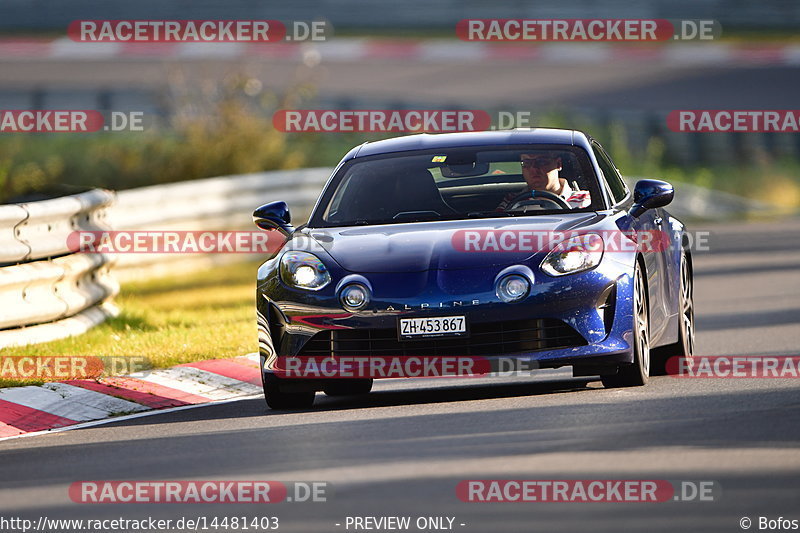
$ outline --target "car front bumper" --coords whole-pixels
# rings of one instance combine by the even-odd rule
[[[344,310],[338,300],[333,286],[318,292],[303,291],[283,285],[274,269],[265,269],[258,290],[259,343],[263,372],[273,373],[281,369],[280,358],[327,357],[391,357],[432,356],[479,357],[490,361],[493,371],[509,367],[509,360],[519,368],[528,369],[573,366],[578,376],[615,372],[618,365],[632,362],[632,288],[630,268],[622,262],[604,260],[595,270],[554,278],[537,271],[530,293],[523,301],[509,304],[501,302],[494,292],[493,280],[501,269],[496,268],[408,273],[367,274],[373,290],[373,299],[364,311],[354,313]],[[468,321],[469,336],[459,339],[435,339],[401,340],[396,336],[398,317],[427,317],[464,315]]]

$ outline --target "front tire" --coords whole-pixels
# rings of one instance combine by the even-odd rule
[[[633,343],[634,359],[633,363],[620,366],[616,375],[601,376],[601,381],[606,388],[641,386],[647,384],[650,375],[649,312],[645,280],[639,261],[637,261],[634,272],[634,285],[633,306],[634,320]]]
[[[262,373],[262,381],[265,400],[268,407],[274,410],[283,410],[306,409],[312,407],[315,397],[315,390],[291,392],[285,392],[281,391],[280,384],[288,380],[282,380],[270,373]]]

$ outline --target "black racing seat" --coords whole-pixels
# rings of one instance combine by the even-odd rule
[[[412,168],[396,174],[394,204],[395,214],[404,212],[425,211],[433,211],[443,216],[453,215],[457,212],[444,201],[431,173],[426,168]]]
[[[453,215],[457,212],[444,202],[431,173],[426,168],[394,168],[391,173],[364,172],[351,178],[337,211],[336,219],[374,221],[391,219],[399,213],[423,211],[433,211],[443,216]]]
[[[379,175],[368,172],[353,176],[348,184],[337,213],[337,218],[345,220],[362,220],[371,221],[393,217],[394,209],[386,204],[393,196],[395,187],[393,182],[385,179]]]

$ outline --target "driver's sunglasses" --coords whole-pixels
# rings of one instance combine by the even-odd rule
[[[522,160],[520,163],[522,168],[529,168],[533,167],[540,168],[545,168],[553,164],[555,160],[554,158],[546,157],[538,157],[540,158]]]

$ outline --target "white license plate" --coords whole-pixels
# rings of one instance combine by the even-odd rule
[[[399,338],[406,338],[431,337],[456,336],[463,336],[466,332],[466,320],[465,316],[446,316],[444,317],[404,318],[399,318]]]

